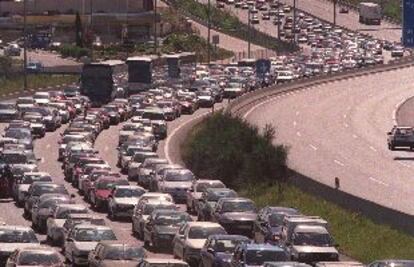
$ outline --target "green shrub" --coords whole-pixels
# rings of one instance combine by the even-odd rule
[[[71,45],[65,44],[66,45],[61,45],[63,46],[59,48],[59,51],[62,56],[63,57],[67,57],[80,58],[86,56],[90,56],[91,52],[89,49]]]
[[[264,129],[264,133],[260,134],[258,128],[251,125],[238,117],[234,117],[227,113],[218,112],[209,118],[192,134],[183,150],[183,158],[186,164],[198,177],[220,179],[228,186],[237,189],[248,184],[253,184],[259,182],[266,184],[275,184],[285,179],[286,175],[287,147],[280,145],[273,146],[272,142],[275,132],[272,127],[268,126]]]

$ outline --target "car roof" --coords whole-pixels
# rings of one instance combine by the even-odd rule
[[[267,243],[263,244],[249,243],[245,243],[241,245],[243,246],[248,250],[268,250],[279,251],[283,251],[285,250],[281,247],[273,245]]]
[[[75,225],[73,229],[90,229],[90,228],[102,230],[110,230],[112,231],[111,227],[103,225],[98,225],[82,223],[81,224]]]
[[[34,230],[30,227],[26,226],[10,225],[0,225],[0,230],[10,230],[27,231],[32,231]]]
[[[198,227],[196,226],[201,227],[223,227],[219,224],[214,222],[202,221],[193,221],[191,222],[187,222],[187,225],[191,227]]]
[[[329,233],[327,229],[323,226],[319,225],[314,225],[300,224],[295,227],[294,232],[310,232],[314,233],[327,234]]]
[[[209,235],[209,239],[224,240],[247,240],[245,241],[251,240],[247,237],[242,235],[238,235],[220,234]]]
[[[140,186],[136,185],[116,185],[115,188],[118,189],[139,189],[146,190]]]
[[[315,265],[319,267],[325,266],[323,267],[362,267],[365,265],[359,262],[353,261],[344,261],[332,262],[328,262],[324,261],[326,262],[319,262]]]
[[[163,263],[174,264],[184,264],[188,265],[187,262],[178,259],[160,258],[144,258],[143,261],[144,261],[151,264]]]

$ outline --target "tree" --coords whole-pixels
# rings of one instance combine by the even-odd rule
[[[76,12],[75,26],[76,34],[76,46],[81,47],[83,47],[83,32],[81,19],[79,13],[80,12]]]

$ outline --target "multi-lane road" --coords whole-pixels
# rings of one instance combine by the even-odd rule
[[[384,206],[414,215],[414,189],[411,185],[414,174],[414,156],[411,152],[403,151],[392,152],[387,149],[386,134],[394,124],[395,110],[399,103],[414,94],[411,86],[414,81],[413,73],[414,67],[345,80],[318,86],[276,97],[252,108],[243,115],[251,123],[264,127],[268,122],[277,127],[277,136],[275,142],[290,145],[289,162],[290,167],[316,180],[334,187],[334,177],[340,178],[340,189],[359,197],[371,200]]]

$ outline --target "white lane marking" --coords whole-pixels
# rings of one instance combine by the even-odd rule
[[[267,100],[259,103],[250,108],[243,116],[243,119],[246,119],[250,114],[251,113],[259,107],[272,101],[276,99],[281,97],[281,94],[278,95]]]
[[[339,165],[343,167],[344,166],[346,165],[340,161],[335,159],[334,162]]]
[[[317,150],[319,149],[315,146],[311,144],[308,145],[312,148],[312,149],[316,151]]]
[[[380,180],[373,177],[369,177],[370,180],[374,182],[382,185],[387,187],[390,185]]]
[[[345,128],[348,128],[350,126],[346,123],[343,124]]]
[[[108,151],[109,149],[109,147],[107,146],[105,146],[104,151]]]
[[[347,114],[344,114],[343,117],[345,120],[347,118]]]
[[[50,148],[50,144],[47,144],[46,147],[48,150]]]
[[[372,146],[369,146],[369,147],[372,151],[377,152],[377,149]]]
[[[171,164],[174,162],[171,160],[169,147],[172,139],[178,131],[188,124],[195,120],[207,115],[211,113],[211,111],[208,111],[206,112],[196,116],[191,119],[180,125],[171,132],[167,137],[164,148],[165,157],[170,164]]]
[[[297,122],[295,121],[293,121],[293,126],[296,126],[297,124]]]
[[[299,131],[295,134],[297,134],[297,136],[301,137],[301,133]]]
[[[398,165],[399,164],[405,167],[410,168],[411,168],[411,166],[405,163],[398,161]]]
[[[299,111],[296,111],[296,116],[297,116],[301,113]]]
[[[358,136],[354,134],[351,136],[355,139],[359,137]]]

